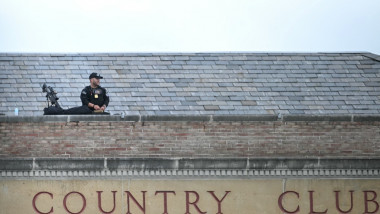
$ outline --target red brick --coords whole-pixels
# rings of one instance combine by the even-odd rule
[[[143,123],[119,122],[83,122],[37,123],[0,123],[0,157],[43,157],[50,156],[91,157],[163,157],[276,157],[280,156],[315,157],[339,156],[346,157],[353,156],[376,157],[380,156],[380,122],[375,122],[281,122],[277,121],[273,122],[213,122],[209,123],[199,122],[147,122]]]

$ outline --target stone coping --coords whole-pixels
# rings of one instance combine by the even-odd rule
[[[15,180],[42,179],[64,180],[71,179],[165,179],[265,179],[269,178],[273,179],[304,178],[308,178],[361,179],[378,179],[380,175],[380,158],[376,159],[364,158],[322,158],[303,158],[230,158],[226,159],[206,158],[198,158],[194,159],[186,158],[99,158],[11,158],[9,159],[0,159],[0,180],[7,179]]]
[[[58,170],[62,171],[82,170],[93,171],[106,170],[110,171],[121,170],[205,170],[215,169],[238,170],[329,170],[333,169],[348,170],[356,169],[357,170],[380,170],[380,158],[0,158],[0,171],[5,171]]]
[[[7,123],[28,122],[32,123],[34,122],[38,123],[43,122],[89,122],[93,121],[102,122],[141,122],[164,121],[171,121],[175,122],[177,121],[188,122],[196,121],[205,122],[223,122],[262,121],[281,121],[285,122],[296,121],[314,121],[359,122],[363,122],[380,121],[380,115],[285,115],[281,116],[277,115],[128,115],[123,117],[119,115],[51,115],[47,116],[0,116],[0,122]]]

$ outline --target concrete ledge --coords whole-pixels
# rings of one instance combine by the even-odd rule
[[[353,117],[353,121],[357,122],[361,122],[376,121],[380,121],[380,115],[354,115]]]
[[[90,170],[101,170],[105,168],[105,160],[100,158],[96,158],[86,159],[87,158],[79,159],[56,159],[44,158],[40,158],[38,159],[34,159],[34,165],[33,169],[36,170]]]
[[[294,170],[317,169],[380,169],[380,159],[373,159],[367,158],[369,159],[345,158],[312,158],[308,159],[308,158],[303,159],[299,158],[282,158],[284,159],[278,158],[280,159],[256,159],[250,160],[248,168],[251,169],[290,169]]]
[[[197,121],[210,121],[210,116],[204,115],[142,115],[141,118],[141,122],[156,121]]]
[[[27,122],[31,123],[52,122],[85,122],[89,121],[100,122],[149,122],[158,121],[189,122],[193,121],[208,122],[213,122],[211,121],[220,122],[263,121],[282,121],[286,122],[297,121],[316,121],[339,122],[371,122],[380,121],[380,115],[283,115],[282,119],[275,115],[140,115],[129,115],[122,118],[120,115],[51,115],[47,116],[0,116],[0,122],[5,123]]]
[[[150,158],[61,158],[10,158],[8,159],[0,159],[0,170],[13,171],[48,170],[84,170],[91,171],[108,170],[112,171],[119,170],[154,170],[165,169],[170,170],[215,169],[256,170],[308,170],[319,169],[317,170],[339,169],[343,170],[348,169],[356,169],[360,170],[373,169],[380,169],[380,158],[322,158],[306,159],[278,158],[226,158],[228,159],[208,158],[191,159],[181,158],[168,159]]]
[[[106,122],[111,121],[109,122],[116,121],[123,121],[136,122],[140,120],[140,116],[136,115],[123,116],[125,117],[123,119],[121,116],[109,115],[68,115],[67,118],[67,122],[71,122],[88,121],[93,121]]]
[[[233,116],[227,115],[214,115],[213,117],[213,121],[252,121],[276,121],[278,120],[278,116],[276,115],[237,115]]]
[[[17,171],[28,170],[32,170],[33,168],[33,159],[23,158],[14,158],[10,159],[0,159],[0,170],[10,170]]]
[[[113,170],[125,170],[123,169],[132,170],[153,169],[177,169],[178,167],[178,162],[174,159],[168,159],[146,158],[136,158],[126,159],[114,158],[111,158],[107,159],[107,168],[112,171]]]
[[[247,169],[248,165],[247,166],[248,160],[249,159],[238,159],[240,158],[234,159],[214,159],[201,158],[197,159],[180,159],[179,162],[179,168],[182,169]]]
[[[122,119],[121,116],[99,115],[47,115],[45,116],[0,116],[0,122],[14,123],[15,122],[37,122],[35,123],[44,122],[65,122],[92,121],[96,121],[100,122],[105,121],[105,122],[120,121],[126,121],[135,122],[140,121],[140,116],[136,115],[126,116]]]
[[[283,117],[283,121],[287,122],[288,121],[340,121],[352,121],[352,116],[350,115],[284,115]]]
[[[28,122],[32,123],[34,122],[38,123],[43,122],[67,122],[67,120],[68,116],[61,115],[58,115],[54,116],[0,116],[0,122],[14,123],[15,122]]]

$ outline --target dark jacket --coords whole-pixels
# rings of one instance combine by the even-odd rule
[[[86,86],[82,91],[80,96],[82,103],[82,105],[88,106],[88,103],[92,103],[101,107],[104,105],[108,106],[109,102],[109,97],[108,97],[106,89],[99,86],[96,88],[94,89],[90,87],[92,86]]]

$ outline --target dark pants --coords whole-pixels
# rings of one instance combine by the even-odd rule
[[[91,109],[86,106],[81,106],[72,108],[65,110],[61,108],[55,106],[51,106],[47,108],[44,108],[44,115],[70,115],[87,114],[91,114],[93,113]]]

